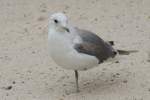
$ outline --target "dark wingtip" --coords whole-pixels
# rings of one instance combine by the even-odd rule
[[[108,41],[109,44],[113,46],[114,45],[114,41]]]
[[[114,51],[114,55],[118,54],[116,53],[118,52]]]

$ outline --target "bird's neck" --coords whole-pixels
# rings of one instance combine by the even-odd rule
[[[61,33],[61,34],[66,32],[66,30],[61,27],[51,24],[49,26],[49,33]]]
[[[48,27],[49,29],[49,31],[55,31],[56,29],[56,25],[55,25],[51,23],[50,23]]]

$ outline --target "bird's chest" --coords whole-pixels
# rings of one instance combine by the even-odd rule
[[[64,57],[66,57],[69,52],[73,49],[73,45],[70,40],[69,38],[71,37],[67,34],[65,35],[66,34],[61,35],[63,34],[50,34],[48,38],[49,42],[49,47],[50,53],[53,59],[64,59]]]

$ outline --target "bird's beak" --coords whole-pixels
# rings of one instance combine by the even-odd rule
[[[63,28],[64,27],[67,27],[67,23],[62,23]]]
[[[69,28],[65,27],[62,28],[68,32],[70,32]]]
[[[62,28],[63,29],[68,32],[70,32],[69,27],[68,29],[67,23],[63,23],[61,24]]]

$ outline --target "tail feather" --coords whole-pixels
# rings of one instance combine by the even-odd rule
[[[121,55],[129,55],[131,53],[135,53],[139,51],[137,50],[117,50],[117,52]],[[114,43],[114,41],[106,41],[112,46],[116,45]]]
[[[117,50],[117,52],[121,55],[129,55],[131,53],[135,53],[139,51],[135,50],[127,50],[129,51],[125,50]]]

